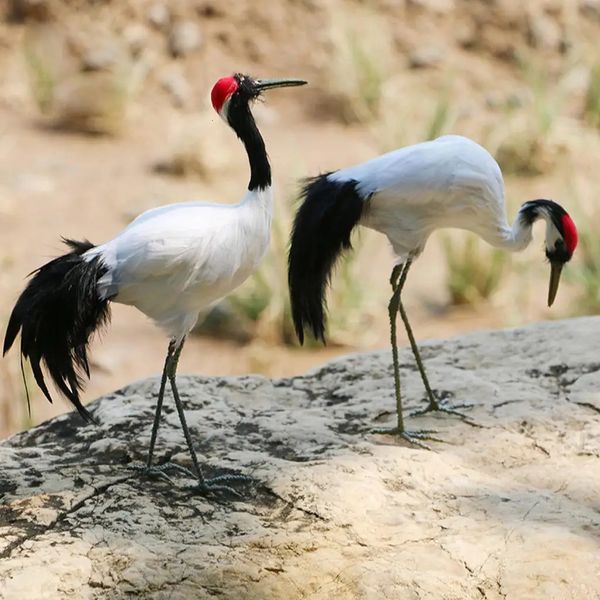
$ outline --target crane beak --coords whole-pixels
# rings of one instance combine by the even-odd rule
[[[255,88],[261,92],[265,90],[283,87],[292,87],[306,85],[307,83],[306,81],[299,79],[260,79],[254,81]]]
[[[561,273],[563,267],[563,263],[559,262],[551,262],[551,269],[549,286],[548,297],[548,308],[552,305],[555,299],[558,289]]]

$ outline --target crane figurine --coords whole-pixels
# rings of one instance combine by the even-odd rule
[[[190,471],[175,464],[153,465],[153,456],[167,381],[170,385],[192,463],[198,490],[202,492],[234,491],[228,484],[241,480],[241,476],[224,475],[206,479],[197,458],[176,383],[177,365],[186,337],[196,322],[200,312],[236,288],[256,269],[268,247],[272,214],[271,170],[264,143],[250,110],[251,103],[267,90],[284,87],[305,85],[305,81],[297,79],[256,79],[240,74],[218,79],[211,92],[212,106],[245,146],[250,166],[250,179],[247,191],[241,201],[234,205],[193,202],[166,205],[146,211],[109,242],[96,246],[86,241],[65,240],[71,251],[43,265],[37,270],[18,299],[9,320],[4,343],[5,354],[21,332],[21,355],[30,361],[35,380],[48,400],[52,399],[44,378],[42,364],[62,394],[70,400],[84,418],[91,419],[80,398],[85,376],[89,377],[88,347],[92,333],[109,320],[109,305],[113,302],[134,306],[152,319],[170,339],[161,379],[147,460],[142,469],[145,474],[160,476],[169,468]]]
[[[545,253],[551,268],[547,302],[550,307],[556,297],[562,268],[572,257],[578,242],[577,227],[565,210],[554,201],[543,199],[527,201],[522,205],[512,226],[507,223],[503,178],[499,165],[484,148],[468,138],[456,135],[447,135],[434,140],[402,148],[354,166],[319,175],[306,181],[301,192],[302,202],[296,214],[290,241],[288,278],[293,320],[299,340],[303,344],[305,328],[324,341],[326,322],[326,290],[335,263],[343,252],[351,248],[351,233],[359,224],[385,234],[390,242],[395,256],[395,262],[390,279],[392,294],[388,309],[390,324],[397,422],[392,432],[421,447],[431,431],[407,432],[403,420],[396,329],[396,315],[400,312],[427,395],[428,405],[421,413],[436,411],[459,414],[456,408],[437,398],[430,385],[401,297],[408,273],[414,260],[421,254],[431,233],[438,228],[457,228],[472,231],[493,246],[513,252],[522,251],[532,241],[532,224],[542,218],[546,224]]]

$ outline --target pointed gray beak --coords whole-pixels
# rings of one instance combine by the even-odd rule
[[[307,83],[306,81],[299,79],[260,79],[255,81],[255,87],[261,92],[265,90],[283,87],[292,87],[306,85]]]
[[[563,267],[563,263],[557,262],[551,262],[551,269],[549,286],[548,297],[548,308],[552,305],[555,299],[558,289],[561,273]]]

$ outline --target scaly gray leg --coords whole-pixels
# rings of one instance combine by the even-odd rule
[[[396,324],[398,311],[401,304],[401,292],[405,283],[410,265],[411,265],[411,259],[402,265],[396,265],[393,270],[390,279],[390,283],[393,289],[393,293],[388,306],[388,311],[390,323],[390,335],[392,351],[397,419],[397,426],[391,430],[376,430],[376,433],[385,433],[397,435],[415,445],[425,449],[430,449],[420,440],[443,441],[429,435],[436,432],[432,430],[424,430],[413,432],[406,431],[403,420],[399,364],[397,341],[397,329]]]
[[[442,412],[456,416],[471,424],[475,425],[467,416],[457,410],[456,407],[451,406],[445,401],[437,399],[430,385],[415,337],[406,312],[400,299],[399,302],[399,310],[411,347],[428,399],[428,406],[424,409],[412,412],[410,416],[416,416],[423,415],[429,412]],[[464,404],[458,408],[470,408],[472,405]],[[406,271],[410,265],[410,260],[407,264]]]
[[[175,340],[170,341],[161,380],[154,421],[151,436],[148,458],[144,465],[133,465],[132,468],[150,476],[162,478],[170,483],[174,484],[172,478],[167,475],[166,471],[171,470],[177,471],[193,479],[198,479],[200,489],[204,492],[226,492],[239,496],[238,492],[226,485],[217,485],[221,482],[247,482],[251,479],[240,475],[227,475],[205,480],[195,452],[176,384],[176,372],[180,355],[186,338],[178,346]],[[158,465],[151,465],[159,426],[167,379],[169,380],[174,397],[178,413],[195,472],[175,463],[169,462]]]
[[[190,470],[175,463],[168,462],[158,465],[152,465],[154,452],[161,416],[167,379],[167,375],[175,350],[176,345],[175,340],[171,340],[169,344],[161,379],[158,397],[156,406],[148,456],[145,464],[136,464],[132,465],[133,469],[141,472],[146,475],[164,479],[170,483],[174,483],[172,479],[165,473],[169,470],[176,470],[182,472],[186,475],[195,478],[195,476]]]
[[[243,475],[223,475],[207,479],[204,475],[197,458],[190,432],[187,424],[185,414],[176,383],[176,372],[180,355],[185,341],[185,337],[175,350],[167,375],[170,383],[181,425],[186,441],[198,483],[196,489],[203,493],[225,492],[240,497],[239,493],[227,484],[232,483],[248,483],[252,479]]]
[[[175,347],[175,341],[171,340],[169,344],[166,358],[162,374],[160,386],[155,413],[154,421],[152,430],[149,450],[146,465],[148,468],[152,467],[152,461],[160,420],[164,398],[164,394],[167,380],[167,373],[173,354]]]

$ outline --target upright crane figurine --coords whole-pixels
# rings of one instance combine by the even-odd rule
[[[38,269],[18,299],[10,317],[4,342],[4,354],[10,349],[20,331],[22,356],[30,360],[35,380],[48,400],[52,401],[41,367],[42,362],[57,387],[73,404],[85,419],[91,418],[79,399],[84,375],[89,377],[87,350],[92,333],[109,320],[109,302],[132,305],[154,320],[170,338],[160,386],[147,461],[143,470],[148,474],[163,475],[165,468],[175,465],[152,466],[153,456],[167,380],[170,384],[200,492],[231,490],[226,484],[237,477],[224,475],[210,479],[204,477],[195,452],[176,384],[177,364],[187,335],[197,320],[200,312],[236,288],[256,269],[268,246],[272,213],[271,171],[263,139],[251,113],[250,104],[266,90],[282,87],[305,85],[305,81],[297,79],[260,80],[237,74],[217,81],[211,92],[212,106],[244,144],[250,165],[248,190],[240,203],[233,205],[194,202],[167,205],[146,211],[109,242],[96,247],[88,242],[65,240],[72,251],[49,262]]]
[[[521,251],[532,241],[532,224],[540,218],[546,222],[545,253],[551,267],[548,301],[549,307],[556,297],[562,266],[572,258],[578,239],[575,223],[560,205],[550,200],[531,200],[522,205],[512,227],[507,224],[503,180],[499,165],[483,147],[463,136],[449,135],[434,140],[399,149],[355,166],[320,175],[306,181],[302,191],[302,203],[295,217],[289,253],[289,286],[293,318],[299,341],[303,343],[305,327],[324,342],[326,319],[326,288],[336,261],[343,251],[351,248],[350,233],[359,224],[385,234],[391,243],[396,259],[390,280],[393,292],[388,309],[389,313],[397,414],[397,425],[393,432],[419,446],[428,432],[407,432],[403,421],[396,330],[396,315],[400,311],[428,398],[428,406],[423,412],[436,411],[457,412],[436,398],[429,383],[414,336],[401,300],[401,293],[412,263],[422,252],[429,236],[436,228],[451,227],[473,231],[493,246],[510,251]]]

